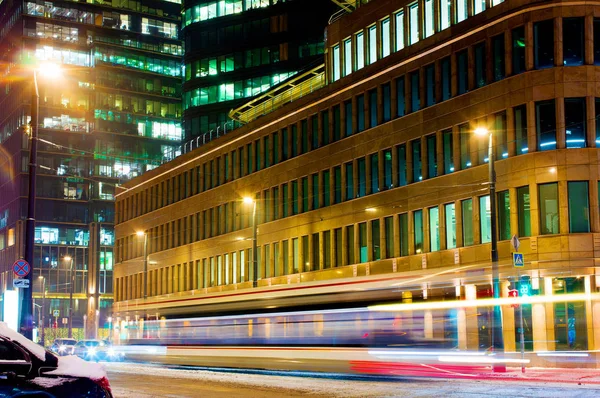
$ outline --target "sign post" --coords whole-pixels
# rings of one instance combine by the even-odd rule
[[[514,289],[508,292],[510,297],[519,297],[519,292],[521,292],[521,296],[524,297],[528,295],[529,291],[528,289],[522,289],[522,283],[519,269],[524,267],[524,257],[523,253],[519,253],[518,250],[520,246],[520,242],[517,236],[513,235],[511,239],[511,244],[514,248],[513,257],[513,265],[517,270],[517,278],[519,286],[519,290]],[[517,304],[519,308],[519,330],[520,338],[521,358],[523,361],[521,365],[521,369],[522,373],[525,373],[525,363],[524,361],[525,357],[524,336],[523,313],[523,304]],[[516,308],[514,304],[512,308]]]

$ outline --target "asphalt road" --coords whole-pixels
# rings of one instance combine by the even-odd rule
[[[347,380],[336,378],[297,377],[274,374],[256,374],[221,372],[190,369],[175,369],[162,366],[127,363],[105,364],[115,398],[126,397],[146,398],[153,397],[249,397],[255,398],[288,397],[390,397],[394,396],[403,397],[536,397],[600,397],[600,384],[537,382],[518,380],[474,380],[410,378],[380,381],[372,380]]]

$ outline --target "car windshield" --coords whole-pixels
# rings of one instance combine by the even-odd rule
[[[72,339],[59,339],[55,342],[59,345],[74,345],[76,344],[76,340]]]

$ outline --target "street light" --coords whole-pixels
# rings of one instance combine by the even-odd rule
[[[70,255],[66,255],[63,259],[70,262],[70,281],[71,279],[70,286],[69,298],[68,327],[68,338],[72,338],[72,329],[73,307],[73,294],[74,286],[75,280],[74,282],[73,263],[73,259]]]
[[[46,290],[45,277],[41,275],[37,278],[42,281],[42,307],[41,328],[41,336],[42,346],[46,347],[45,346],[45,312]]]
[[[147,233],[141,230],[136,232],[136,235],[141,238],[142,236],[144,239],[144,252],[143,256],[144,262],[143,283],[143,298],[147,300],[147,279],[148,265],[147,244]]]
[[[30,285],[32,285],[32,279],[34,259],[35,213],[36,185],[37,149],[39,118],[39,91],[37,81],[37,76],[38,70],[33,69],[33,89],[31,106],[30,139],[29,169],[28,180],[28,207],[25,234],[25,259],[30,265],[30,272],[27,277]],[[26,338],[32,339],[33,335],[33,308],[32,289],[20,289],[22,294],[21,298],[20,331]],[[60,74],[60,66],[48,63],[40,65],[39,74],[47,78],[56,77]]]
[[[491,247],[490,253],[492,266],[492,286],[494,299],[500,299],[500,285],[498,263],[497,241],[496,220],[496,179],[494,159],[493,132],[484,127],[479,127],[474,130],[476,135],[483,137],[488,136],[489,142],[488,152],[490,209]],[[491,329],[492,335],[492,348],[494,352],[500,351],[504,351],[502,319],[500,306],[496,304],[493,308],[492,325]],[[494,372],[505,372],[506,368],[504,364],[499,363],[493,366]],[[499,329],[497,332],[496,327]]]
[[[255,289],[258,285],[258,277],[257,242],[257,201],[250,197],[243,197],[243,203],[248,205],[253,204],[252,223],[253,236],[252,241],[252,252],[253,274],[253,286]]]

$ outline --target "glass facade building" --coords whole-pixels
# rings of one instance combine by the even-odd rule
[[[73,326],[81,335],[85,327],[89,337],[94,329],[106,327],[113,291],[114,197],[121,183],[152,169],[177,155],[182,136],[181,116],[182,43],[179,36],[181,8],[179,0],[123,2],[105,0],[100,2],[44,1],[0,2],[0,52],[2,77],[0,95],[0,215],[0,291],[12,288],[12,263],[24,254],[24,228],[27,215],[29,145],[28,132],[30,120],[33,71],[49,63],[61,65],[62,75],[48,80],[38,71],[39,101],[39,129],[34,267],[34,300],[39,306],[43,275],[47,292],[46,321],[62,323],[51,316],[52,310],[59,310],[60,318],[68,316],[70,290],[74,293]],[[71,263],[71,257],[75,283],[71,285]],[[42,319],[36,307],[35,320]]]
[[[226,133],[239,125],[227,116],[230,110],[243,104],[289,78],[322,62],[324,47],[323,33],[329,18],[337,8],[333,3],[321,0],[230,0],[223,1],[205,0],[184,0],[182,15],[182,34],[185,44],[183,98],[185,140],[190,142],[189,147],[194,148],[206,141]]]

